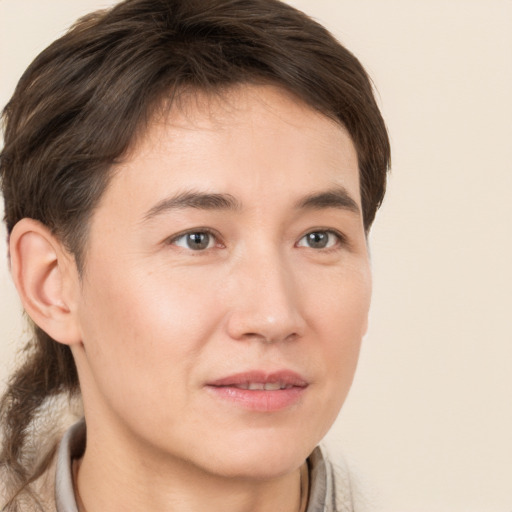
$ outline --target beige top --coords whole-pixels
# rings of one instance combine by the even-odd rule
[[[308,459],[309,477],[309,499],[306,512],[357,512],[361,509],[354,507],[352,487],[349,472],[346,466],[334,466],[328,459],[322,447],[317,447]],[[78,512],[77,506],[73,489],[72,466],[73,460],[82,456],[84,451],[86,434],[85,421],[81,420],[73,425],[65,434],[60,443],[57,458],[55,489],[56,506],[57,512]]]

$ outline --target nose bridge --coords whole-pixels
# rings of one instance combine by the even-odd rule
[[[229,332],[232,337],[238,339],[253,337],[269,342],[273,342],[301,336],[304,328],[304,320],[301,313],[299,298],[293,270],[287,258],[275,247],[268,244],[266,248],[255,251],[250,251],[240,259],[232,270],[234,299],[229,319]]]

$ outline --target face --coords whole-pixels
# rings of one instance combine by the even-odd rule
[[[125,452],[143,453],[145,458],[183,464],[225,476],[261,477],[284,474],[297,468],[329,429],[340,409],[352,381],[369,308],[371,283],[361,211],[356,150],[345,129],[273,86],[247,86],[231,91],[222,99],[194,98],[155,122],[124,162],[119,165],[91,221],[85,267],[76,314],[82,342],[73,348],[79,371],[90,435],[118,445]]]

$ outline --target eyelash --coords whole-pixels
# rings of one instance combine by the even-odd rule
[[[208,228],[196,228],[175,235],[167,240],[167,245],[174,245],[190,252],[202,253],[217,246],[223,247],[222,242],[219,242],[220,238],[219,234],[213,230]],[[295,245],[297,247],[304,247],[312,249],[316,251],[325,253],[337,250],[340,246],[347,245],[346,237],[341,233],[333,229],[321,228],[317,228],[310,230],[299,238]],[[214,238],[214,247],[207,247],[203,249],[195,249],[181,247],[175,243],[180,239],[193,234],[207,235]],[[333,246],[329,247],[314,248],[302,245],[299,245],[302,240],[314,234],[323,234],[332,235],[337,239]]]
[[[215,246],[222,245],[219,241],[221,236],[216,232],[208,228],[203,228],[199,227],[194,229],[183,232],[173,236],[166,242],[170,245],[174,245],[183,249],[188,250],[179,246],[175,243],[180,239],[189,235],[198,234],[205,234],[214,238]],[[187,248],[192,252],[198,252],[196,253],[204,252],[210,248],[203,249],[199,250],[195,250],[191,248]]]
[[[336,239],[335,243],[330,247],[319,248],[307,247],[308,248],[325,253],[337,250],[341,247],[348,244],[346,238],[343,234],[338,231],[332,229],[322,228],[317,228],[310,230],[299,238],[299,240],[296,245],[302,247],[299,243],[305,238],[314,234],[322,234],[333,235]]]

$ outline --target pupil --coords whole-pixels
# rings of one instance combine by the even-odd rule
[[[189,248],[195,250],[199,250],[207,248],[209,241],[209,235],[206,233],[192,233],[188,235],[187,244]]]
[[[325,248],[325,245],[326,247],[328,241],[328,237],[327,233],[317,232],[313,232],[315,233],[310,233],[308,236],[308,242],[311,248]]]

